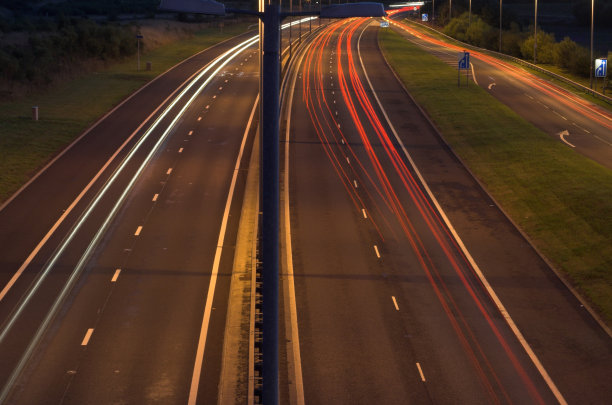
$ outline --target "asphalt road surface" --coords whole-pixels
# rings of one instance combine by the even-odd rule
[[[359,21],[334,23],[305,51],[296,82],[289,133],[288,220],[283,224],[291,242],[291,269],[286,259],[284,272],[295,286],[295,320],[299,334],[299,351],[287,334],[290,384],[289,399],[296,403],[398,403],[604,403],[612,394],[607,380],[612,370],[612,347],[610,339],[511,224],[454,157],[390,72],[376,44],[377,27],[366,28],[368,22]],[[377,102],[373,88],[398,136],[391,128]]]
[[[478,85],[485,89],[528,121],[568,147],[608,168],[612,169],[612,113],[577,96],[564,89],[521,68],[504,61],[476,51],[470,51],[470,60],[472,65],[473,75]],[[417,31],[406,24],[396,23],[397,30],[408,39],[453,66],[457,66],[459,53],[463,48],[445,43],[431,36]]]
[[[232,205],[232,192],[238,202],[245,174],[236,163],[247,157],[253,137],[252,116],[259,83],[257,45],[254,41],[228,54],[237,57],[206,72],[217,56],[254,34],[250,34],[210,49],[171,70],[123,104],[89,132],[0,212],[2,251],[2,286],[13,277],[15,281],[2,299],[2,340],[0,344],[2,393],[8,403],[184,403],[198,395],[201,401],[216,400],[225,318],[228,285],[233,255],[233,240],[240,206]],[[17,279],[15,271],[89,181],[90,187]],[[202,77],[184,81],[204,68]]]

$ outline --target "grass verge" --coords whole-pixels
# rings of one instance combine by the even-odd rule
[[[534,75],[544,79],[560,87],[608,110],[612,110],[612,105],[607,101],[595,96],[550,75],[534,69],[509,59],[505,59],[505,62],[520,68]],[[495,52],[467,44],[441,34],[437,29],[442,28],[433,28],[407,18],[401,21],[418,31],[445,42],[463,47],[494,56],[497,56]],[[545,64],[537,64],[540,67],[584,86],[589,87],[590,83],[589,78],[585,78],[571,73],[566,70],[553,65]],[[600,89],[603,84],[600,78],[597,84]],[[605,95],[610,96],[610,91],[607,91]]]
[[[199,32],[189,39],[173,42],[141,55],[141,70],[148,61],[152,62],[152,71],[137,71],[136,58],[114,63],[103,69],[60,84],[44,91],[15,101],[0,103],[0,203],[8,198],[53,156],[66,146],[101,116],[118,104],[130,94],[168,69],[186,58],[223,40],[245,32],[248,24],[244,23],[224,27],[223,33],[217,28],[209,28]],[[32,120],[31,112],[32,106],[39,106],[40,120],[36,122]]]
[[[612,323],[612,171],[572,151],[532,125],[478,86],[457,88],[457,71],[391,30],[383,30],[380,34],[379,40],[385,56],[412,95],[432,119],[448,143],[537,247],[598,310],[608,325]]]

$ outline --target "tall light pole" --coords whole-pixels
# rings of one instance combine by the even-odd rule
[[[188,12],[223,16],[227,12],[239,14],[255,15],[263,21],[263,36],[259,36],[262,44],[260,117],[261,167],[260,177],[262,196],[262,233],[261,237],[262,279],[262,308],[263,312],[262,335],[262,403],[269,405],[277,405],[279,401],[279,359],[278,355],[279,337],[279,299],[279,225],[280,221],[279,156],[280,86],[280,31],[282,19],[289,16],[308,15],[323,18],[378,17],[386,16],[382,3],[355,3],[330,6],[314,11],[294,13],[282,13],[278,4],[265,4],[264,11],[257,11],[226,9],[224,5],[213,0],[163,0],[158,8],[169,11]]]
[[[537,58],[537,0],[535,0],[535,4],[534,21],[534,46],[533,59],[533,63],[536,64]]]
[[[501,54],[502,50],[502,0],[500,0],[499,7],[499,21],[500,19],[499,28],[499,51]]]
[[[471,24],[471,5],[472,1],[470,0],[469,1],[469,13],[468,26],[472,25]]]
[[[449,0],[449,23],[452,18],[452,0]]]
[[[592,5],[591,10],[591,28],[590,33],[591,37],[590,46],[590,87],[592,90],[593,86],[593,45],[594,23],[594,0],[591,0]]]

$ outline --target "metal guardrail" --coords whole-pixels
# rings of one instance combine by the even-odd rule
[[[440,35],[463,45],[468,48],[492,55],[504,59],[509,60],[552,77],[579,90],[598,98],[612,105],[612,97],[606,96],[606,95],[567,78],[519,58],[491,50],[475,46],[458,40],[421,22],[409,20],[412,23],[418,25],[435,32]]]

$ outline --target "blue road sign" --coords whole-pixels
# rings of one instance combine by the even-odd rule
[[[422,16],[422,20],[423,22],[427,22],[428,20],[428,15],[427,13],[423,13]]]
[[[459,52],[458,61],[458,69],[461,70],[468,70],[470,67],[469,54],[470,53],[465,51],[460,53]]]
[[[601,59],[596,59],[595,64],[595,77],[606,77],[607,75],[607,59],[603,58]]]

